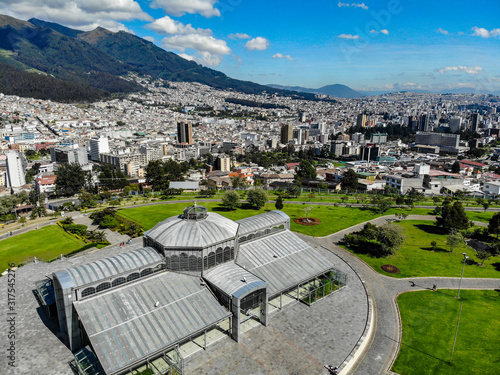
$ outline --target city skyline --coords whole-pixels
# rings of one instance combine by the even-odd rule
[[[84,30],[92,30],[99,25],[113,31],[124,30],[151,41],[160,47],[221,71],[231,77],[266,84],[296,85],[313,88],[336,83],[344,84],[358,90],[423,90],[436,91],[469,88],[473,91],[500,92],[500,71],[498,67],[500,35],[500,3],[492,1],[462,4],[457,8],[456,2],[404,1],[391,0],[386,2],[365,1],[354,2],[320,1],[312,6],[305,6],[297,1],[275,2],[232,0],[170,0],[76,1],[64,3],[62,9],[59,1],[22,0],[15,2],[0,0],[0,13],[26,20],[33,17]]]

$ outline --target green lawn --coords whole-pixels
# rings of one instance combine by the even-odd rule
[[[45,227],[12,237],[1,241],[0,244],[0,269],[7,269],[9,263],[15,263],[16,265],[35,256],[40,259],[49,260],[63,254],[68,254],[83,247],[86,243],[66,233],[63,229],[56,225],[50,225]]]
[[[401,348],[392,370],[400,375],[495,375],[499,373],[500,363],[499,339],[500,335],[500,326],[497,319],[500,313],[500,297],[498,291],[483,291],[461,290],[460,299],[455,298],[457,290],[439,290],[435,292],[424,291],[405,293],[397,297],[402,319],[403,331]],[[461,301],[463,305],[453,358],[450,365],[450,360],[458,319]]]
[[[403,227],[407,237],[401,249],[394,254],[386,257],[378,258],[366,254],[354,253],[377,271],[388,276],[399,278],[435,276],[442,277],[460,277],[463,266],[462,260],[464,252],[477,261],[474,250],[464,245],[454,249],[452,253],[448,253],[449,249],[446,244],[446,235],[441,234],[440,230],[434,226],[432,221],[416,221],[406,220],[397,224]],[[500,277],[500,257],[493,257],[485,261],[484,266],[470,265],[465,265],[464,277],[495,278]],[[385,264],[390,264],[399,268],[400,272],[396,274],[387,273],[380,268]],[[437,251],[432,251],[431,244],[432,240],[437,242]]]
[[[466,213],[469,219],[470,220],[474,221],[489,222],[489,221],[495,212],[491,211],[466,211]]]
[[[294,223],[292,219],[305,216],[303,209],[311,205],[285,204],[283,211],[291,217],[291,229],[294,231],[317,237],[326,236],[359,223],[367,221],[380,216],[369,209],[349,207],[319,206],[315,206],[311,204],[314,208],[310,211],[309,216],[317,218],[321,220],[321,224],[314,226],[305,226]],[[182,214],[184,208],[190,204],[184,203],[173,203],[169,204],[129,208],[120,210],[119,213],[122,216],[138,223],[146,230],[150,229],[159,222],[171,216]],[[241,208],[234,211],[226,211],[221,209],[219,203],[215,202],[203,202],[202,205],[206,207],[209,211],[214,211],[233,220],[237,220],[275,209],[274,204],[267,204],[263,209],[259,210]],[[428,210],[422,209],[415,209],[410,213],[415,214],[426,214]],[[391,209],[386,214],[391,215],[397,212],[410,212],[405,210]]]

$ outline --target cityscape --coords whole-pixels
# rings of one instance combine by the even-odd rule
[[[57,4],[25,0],[16,4],[0,1],[0,299],[2,304],[1,373],[70,375],[253,374],[496,374],[499,355],[497,314],[500,310],[500,72],[498,68],[498,3],[487,1],[491,14],[481,14],[469,4],[459,11],[446,1],[428,13],[428,24],[415,25],[412,15],[422,15],[427,4],[392,0],[387,3],[321,3],[316,26],[308,18],[313,10],[292,1],[289,10],[273,5],[217,0],[180,1],[168,0]],[[437,16],[444,6],[457,19],[450,23]],[[302,13],[302,20],[293,31],[288,26]],[[276,21],[258,11],[266,5]],[[263,15],[258,27],[246,19]],[[339,22],[318,26],[327,16]],[[277,19],[280,11],[289,23]]]

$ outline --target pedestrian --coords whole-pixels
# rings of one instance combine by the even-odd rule
[[[415,287],[415,283],[412,281],[410,281],[410,283],[411,287]]]
[[[437,285],[435,284],[433,284],[433,290],[436,290],[437,289]]]

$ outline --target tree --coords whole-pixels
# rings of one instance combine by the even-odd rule
[[[275,208],[278,210],[282,210],[284,206],[283,201],[282,195],[280,194],[279,194],[277,199],[275,203]]]
[[[449,230],[457,230],[468,229],[469,225],[469,220],[466,214],[465,210],[460,202],[454,202],[452,205],[445,201],[442,207],[441,216],[437,218],[436,225]]]
[[[488,232],[491,234],[496,234],[498,240],[498,237],[500,233],[500,212],[496,212],[498,213],[494,213],[492,217],[489,221],[488,226]]]
[[[353,169],[349,169],[344,173],[342,181],[342,186],[343,190],[355,192],[358,188],[358,177],[356,173]]]
[[[247,183],[246,179],[239,175],[232,177],[231,180],[232,185],[234,188],[243,187],[247,185]]]
[[[478,257],[481,261],[481,264],[479,265],[483,266],[484,265],[484,261],[490,258],[492,255],[489,251],[485,250],[480,250],[476,252],[477,259]]]
[[[450,248],[450,252],[452,252],[455,247],[459,246],[464,242],[464,238],[461,233],[458,232],[454,230],[452,230],[452,231],[447,237],[446,243]]]
[[[460,173],[460,163],[457,159],[453,164],[451,168],[451,172],[456,174]]]
[[[490,203],[487,201],[486,201],[482,203],[483,209],[484,207],[484,211],[488,211],[486,210],[490,207]]]
[[[101,221],[100,220],[99,226],[103,228],[114,228],[118,226],[119,224],[117,220],[112,216],[110,215],[105,215]]]
[[[290,198],[295,198],[299,197],[301,193],[301,189],[298,186],[294,185],[289,185],[287,189],[287,196]]]
[[[166,177],[163,167],[163,163],[159,160],[150,161],[145,169],[146,173],[146,183],[152,186],[153,190],[158,191],[166,190],[169,186],[169,182]]]
[[[390,198],[384,198],[378,195],[375,195],[372,200],[372,204],[376,205],[374,206],[375,210],[380,214],[384,213],[391,208],[392,204],[392,202]]]
[[[266,203],[268,199],[267,193],[264,190],[260,189],[253,189],[249,191],[248,192],[247,197],[247,201],[253,206],[255,206],[257,210],[260,210]]]
[[[70,164],[62,164],[59,168],[55,173],[57,177],[56,184],[56,194],[63,196],[72,196],[81,192],[84,188],[86,184],[89,177],[89,173],[83,170],[81,166],[77,163],[72,163]]]
[[[383,255],[387,255],[394,254],[402,245],[406,237],[404,234],[403,228],[397,225],[389,223],[378,228],[377,235],[377,240],[380,244]]]
[[[115,190],[122,189],[129,184],[126,176],[121,170],[110,165],[104,165],[100,167],[101,171],[99,175],[99,181],[101,186],[105,186],[111,190]]]
[[[229,191],[225,192],[222,198],[222,206],[229,210],[235,210],[240,204],[240,197],[238,193],[234,191]]]
[[[433,251],[435,251],[437,246],[437,242],[436,241],[432,241],[431,243],[431,247]]]
[[[315,180],[317,175],[316,170],[312,164],[307,160],[302,160],[299,165],[299,168],[295,176],[296,180],[303,181],[301,180],[308,179],[313,179],[311,180]]]
[[[22,224],[23,227],[25,225],[27,221],[26,217],[22,216],[18,219],[18,222]]]
[[[88,208],[97,206],[97,203],[95,199],[93,194],[87,192],[84,192],[80,193],[78,197],[79,197],[80,205],[82,207]]]

